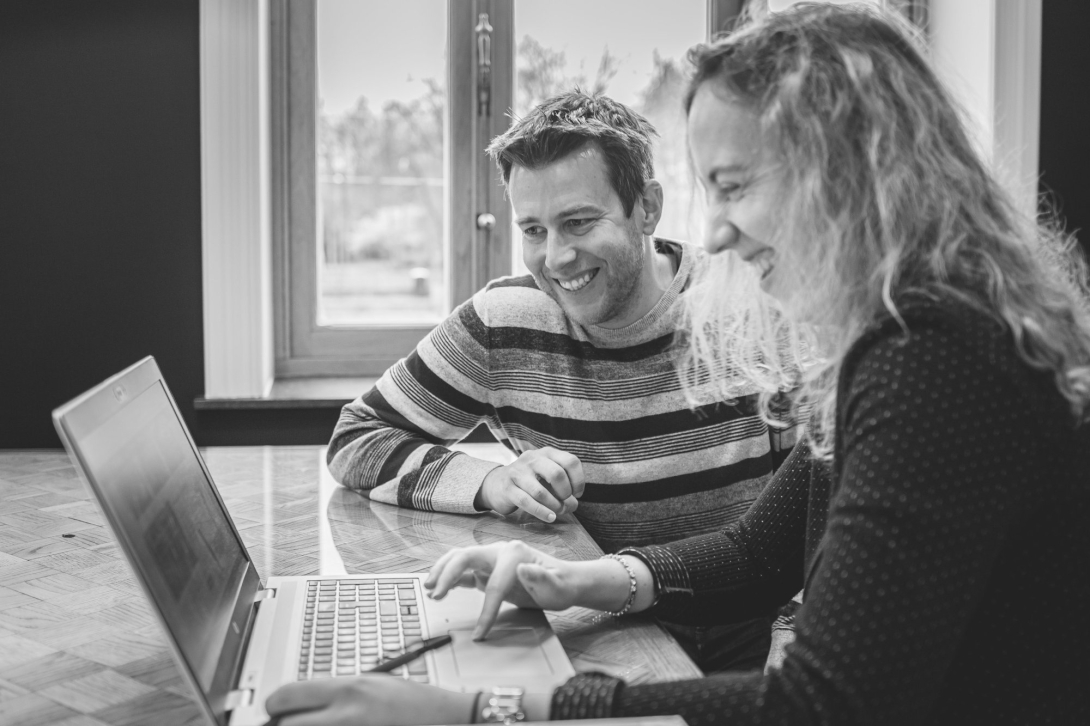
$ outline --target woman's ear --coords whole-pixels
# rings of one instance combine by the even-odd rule
[[[653,235],[662,216],[663,202],[663,192],[661,184],[652,178],[645,185],[639,201],[644,213],[641,228],[642,233],[646,235]]]

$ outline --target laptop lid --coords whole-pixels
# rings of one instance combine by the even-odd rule
[[[227,695],[233,687],[261,582],[256,570],[153,358],[149,356],[53,411],[54,424],[75,465],[83,475],[164,628],[185,677],[198,695],[206,715],[219,724],[227,724]]]

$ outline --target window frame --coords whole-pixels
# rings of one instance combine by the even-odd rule
[[[275,328],[275,377],[280,378],[315,376],[377,376],[413,349],[435,325],[318,326],[317,322],[319,213],[317,191],[317,0],[273,0],[271,8],[272,111],[274,224]],[[504,114],[514,98],[514,78],[510,61],[512,51],[513,0],[448,1],[448,54],[444,168],[447,185],[443,201],[447,221],[444,238],[449,309],[465,301],[489,280],[511,273],[510,213],[503,195],[503,185],[483,150],[491,138],[505,131],[511,120]],[[492,31],[491,113],[481,118],[473,111],[479,83],[475,28],[480,13],[488,13]],[[491,229],[477,226],[477,217],[487,212],[497,220]]]

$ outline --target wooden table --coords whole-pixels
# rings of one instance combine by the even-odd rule
[[[175,665],[163,635],[96,505],[63,452],[0,452],[0,725],[201,724],[203,719]],[[572,518],[550,525],[527,519],[425,513],[372,502],[333,483],[324,465],[324,447],[211,448],[203,454],[261,576],[424,571],[449,547],[519,538],[561,558],[595,557],[601,551]],[[616,619],[577,608],[549,616],[577,670],[609,671],[633,683],[691,678],[701,674],[671,637],[645,618]]]

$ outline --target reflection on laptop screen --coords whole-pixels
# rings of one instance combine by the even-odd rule
[[[203,689],[210,687],[239,586],[247,564],[246,554],[233,532],[161,383],[157,382],[83,439],[86,465],[102,493],[102,503],[123,531],[134,537],[130,548],[161,612]]]

